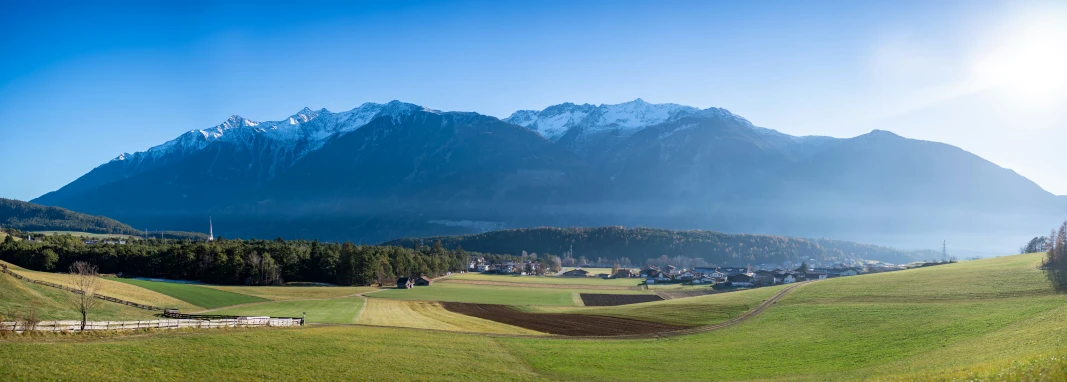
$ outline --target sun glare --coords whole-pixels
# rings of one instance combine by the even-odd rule
[[[973,69],[976,86],[983,89],[992,89],[1016,102],[1034,106],[1056,102],[1057,96],[1067,93],[1067,23],[1062,15],[1046,15],[1016,23],[1006,29],[997,42],[988,47],[984,56],[975,62]]]

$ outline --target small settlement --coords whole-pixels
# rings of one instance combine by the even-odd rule
[[[861,268],[846,267],[834,268],[810,268],[806,270],[786,270],[778,269],[770,270],[762,269],[754,271],[747,267],[696,267],[692,269],[681,269],[671,266],[664,269],[654,266],[650,266],[640,270],[640,276],[646,278],[646,284],[666,284],[671,283],[694,284],[707,284],[722,288],[739,287],[755,287],[794,283],[802,281],[859,275],[868,272]]]

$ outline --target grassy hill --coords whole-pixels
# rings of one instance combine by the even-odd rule
[[[985,379],[1054,380],[1063,374],[1067,343],[1067,296],[1053,292],[1038,265],[1042,256],[1033,253],[896,272],[825,280],[801,286],[752,319],[725,329],[679,337],[630,340],[599,340],[496,336],[403,329],[352,326],[306,327],[301,329],[210,331],[190,333],[165,333],[94,340],[86,338],[11,338],[0,350],[12,379],[27,379],[44,374],[58,379],[89,378],[96,380],[279,379],[344,379],[360,376],[369,379],[399,378],[421,380],[568,380],[601,381],[698,380],[926,380]],[[768,288],[617,307],[530,307],[535,310],[606,315],[653,321],[698,324],[721,322],[745,311],[776,291]],[[424,311],[410,326],[439,325],[431,304],[373,299],[386,314],[371,318],[391,317],[398,323],[410,317],[399,310]],[[459,294],[466,299],[496,289],[495,299],[504,304],[511,288],[462,284],[462,288],[475,288]],[[321,306],[338,314],[334,319],[347,320],[356,303],[340,301]],[[445,282],[412,290],[432,299],[425,291],[448,290]],[[147,368],[142,365],[166,363],[166,368]]]
[[[72,231],[103,234],[136,234],[137,230],[116,220],[105,217],[84,214],[61,208],[44,206],[16,200],[0,198],[0,222],[4,227],[18,229],[24,231]]]
[[[576,257],[582,256],[594,262],[599,258],[611,259],[627,258],[641,266],[646,260],[662,256],[699,258],[719,266],[757,264],[767,262],[779,263],[787,260],[797,263],[811,258],[827,261],[845,261],[855,259],[870,259],[901,263],[940,256],[929,251],[906,251],[880,246],[828,239],[809,239],[768,235],[734,234],[700,230],[674,230],[647,228],[602,227],[590,228],[564,228],[543,227],[504,230],[468,235],[397,239],[384,244],[411,247],[416,243],[430,245],[439,240],[447,248],[461,247],[469,251],[518,255],[524,251],[531,253],[561,255],[569,251]]]
[[[57,207],[44,206],[32,203],[9,199],[0,198],[0,226],[25,231],[47,234],[69,234],[77,236],[105,237],[140,236],[143,232],[111,218],[80,213]],[[189,232],[167,231],[163,232],[154,232],[153,235],[174,239],[199,239],[206,238],[206,234]]]

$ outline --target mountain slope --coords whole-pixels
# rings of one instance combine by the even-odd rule
[[[906,139],[881,130],[849,139],[812,136],[797,137],[760,127],[724,109],[649,103],[639,100],[616,105],[560,104],[539,111],[521,110],[502,120],[474,113],[443,112],[397,101],[381,104],[368,103],[346,112],[304,109],[281,121],[258,122],[235,116],[212,128],[191,131],[142,153],[124,154],[34,202],[110,216],[136,225],[200,231],[207,216],[215,216],[216,228],[226,236],[311,238],[376,242],[398,237],[469,233],[506,227],[627,225],[840,238],[907,247],[927,247],[945,240],[967,243],[971,251],[1013,250],[1022,241],[1067,216],[1067,204],[1019,175],[950,145]]]
[[[136,230],[129,226],[118,221],[106,217],[89,215],[55,207],[48,207],[10,199],[0,198],[0,225],[6,228],[12,228],[27,231],[73,231],[104,234],[137,234]]]

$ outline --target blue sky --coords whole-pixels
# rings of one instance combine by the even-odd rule
[[[141,151],[193,129],[214,126],[234,113],[255,120],[279,120],[305,107],[349,110],[364,102],[406,101],[437,109],[472,111],[503,117],[518,109],[540,108],[561,102],[617,103],[636,99],[729,109],[759,125],[792,134],[849,137],[884,128],[908,137],[951,143],[1021,173],[1055,194],[1067,194],[1067,175],[1062,150],[1067,135],[1067,45],[1067,2],[972,1],[793,1],[433,2],[176,2],[170,5],[118,2],[72,5],[67,2],[5,2],[0,9],[0,161],[5,169],[0,196],[27,200],[58,188],[123,152]]]

